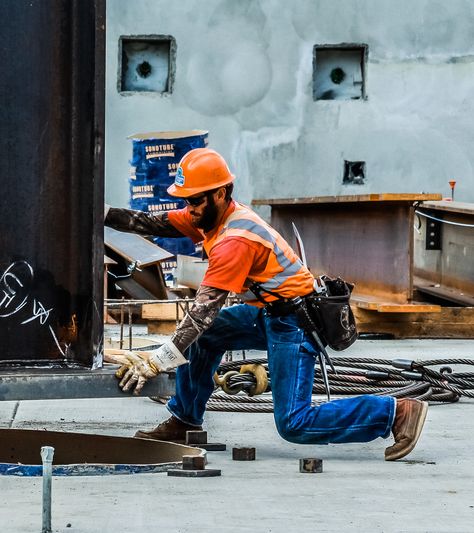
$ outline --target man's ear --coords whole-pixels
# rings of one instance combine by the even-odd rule
[[[220,187],[217,192],[219,201],[220,200],[224,200],[226,195],[226,188],[224,187]]]

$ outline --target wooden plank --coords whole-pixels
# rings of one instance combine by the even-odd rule
[[[160,320],[158,321],[148,321],[147,326],[148,334],[161,334],[168,335],[174,333],[176,329],[176,320],[171,321],[165,320]]]
[[[178,311],[178,320],[180,320],[184,317],[184,313],[180,306],[171,300],[169,303],[144,304],[142,307],[142,318],[149,320],[176,320]]]
[[[439,313],[441,310],[441,305],[427,304],[420,302],[414,302],[403,304],[365,297],[360,295],[357,295],[350,298],[356,307],[369,311],[374,311],[380,313]]]
[[[251,205],[292,205],[303,204],[307,205],[316,204],[351,203],[376,202],[394,202],[409,203],[442,200],[442,194],[423,194],[401,193],[372,193],[374,194],[350,195],[328,196],[305,197],[293,198],[265,199],[254,199]]]
[[[405,326],[411,322],[421,322],[429,324],[436,324],[441,326],[444,324],[459,322],[470,323],[474,326],[474,311],[470,311],[474,308],[454,307],[441,307],[440,313],[390,313],[378,314],[352,305],[353,312],[364,322],[373,322],[382,323],[388,321],[392,323],[398,323]]]
[[[139,235],[131,233],[121,232],[106,226],[104,229],[104,241],[105,245],[122,257],[127,261],[131,263],[138,262],[139,266],[145,267],[169,258],[174,256],[170,253]]]
[[[440,313],[407,313],[403,314],[395,313],[378,314],[352,306],[356,319],[359,333],[369,333],[390,334],[397,338],[474,338],[474,307],[468,308],[454,307],[456,308],[442,307]]]

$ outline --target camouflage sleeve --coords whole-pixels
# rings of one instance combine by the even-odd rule
[[[145,235],[150,235],[164,237],[182,237],[185,236],[170,223],[167,212],[164,212],[155,214],[121,208],[116,208],[110,207],[105,220],[105,225],[120,231],[130,232]]]
[[[211,326],[220,310],[224,304],[228,295],[228,291],[206,286],[201,286],[196,294],[194,304],[178,326],[174,334],[171,339],[173,343],[182,353],[203,333]]]

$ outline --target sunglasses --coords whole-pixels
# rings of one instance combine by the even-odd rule
[[[183,199],[187,205],[191,206],[196,207],[200,206],[204,201],[208,197],[213,195],[219,189],[217,188],[206,192],[198,196],[195,196],[187,198],[183,198]]]
[[[184,198],[184,202],[188,205],[190,206],[197,207],[201,205],[205,200],[207,196],[207,194],[206,193],[199,196],[192,197],[188,198]]]

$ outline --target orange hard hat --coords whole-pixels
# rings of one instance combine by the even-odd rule
[[[177,197],[185,198],[224,186],[232,182],[236,178],[230,171],[223,157],[214,150],[207,148],[197,148],[190,151],[184,155],[180,162],[176,173],[175,182],[166,191],[171,195]]]

